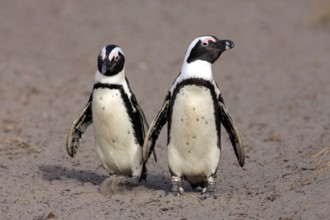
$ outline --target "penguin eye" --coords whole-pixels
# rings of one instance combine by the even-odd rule
[[[205,41],[203,42],[202,43],[203,46],[208,46],[209,43]]]
[[[115,56],[115,61],[118,61],[119,60],[119,56]]]

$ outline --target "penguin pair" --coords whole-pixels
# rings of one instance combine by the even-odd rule
[[[165,99],[163,106],[152,122],[149,129],[145,116],[129,86],[128,81],[125,76],[125,58],[122,49],[115,45],[109,45],[103,48],[98,57],[98,63],[93,90],[89,100],[77,119],[72,123],[67,140],[67,150],[70,156],[74,156],[79,146],[79,140],[89,125],[93,123],[96,142],[97,151],[103,166],[113,174],[125,175],[129,177],[122,183],[133,185],[146,178],[146,164],[151,154],[156,158],[154,147],[163,126],[168,122],[168,163],[171,175],[172,187],[170,195],[179,196],[184,192],[181,186],[181,178],[186,179],[194,187],[203,187],[202,193],[199,198],[204,199],[214,197],[215,179],[220,158],[221,124],[225,127],[228,133],[240,166],[244,165],[245,154],[238,130],[226,106],[212,74],[212,65],[224,51],[234,47],[234,43],[229,40],[220,40],[213,36],[201,36],[192,41],[186,52],[181,71],[171,87]]]

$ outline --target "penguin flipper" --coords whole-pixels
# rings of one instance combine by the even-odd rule
[[[130,92],[131,92],[132,96],[131,95],[131,100],[134,106],[137,110],[140,117],[141,122],[143,122],[140,124],[144,124],[146,131],[149,127],[149,126],[147,122],[146,118],[142,109],[139,105],[137,101],[136,97],[132,91],[130,87],[129,82],[127,78],[125,78],[127,84]],[[143,136],[145,136],[145,132],[143,129]]]
[[[141,107],[140,107],[134,94],[132,92],[132,98],[131,98],[134,105],[137,110],[141,120],[142,124],[144,124],[146,131],[149,127],[149,126],[143,111]]]
[[[242,167],[244,166],[245,158],[245,154],[244,149],[240,135],[237,127],[223,101],[222,97],[220,97],[219,102],[220,111],[221,117],[221,122],[225,128],[228,134],[235,152],[235,154],[238,160],[240,166]]]
[[[146,163],[150,155],[153,150],[154,151],[155,144],[157,140],[161,130],[167,121],[168,119],[168,111],[170,99],[170,95],[168,95],[165,100],[161,109],[155,117],[151,123],[145,138],[143,148],[143,159]]]
[[[86,130],[91,123],[92,125],[92,94],[88,102],[82,111],[79,115],[79,117],[74,120],[71,126],[67,137],[67,141],[66,146],[68,154],[72,157],[74,157],[77,152],[78,147],[79,149],[80,142],[79,142],[82,135]]]
[[[143,138],[145,138],[145,130],[148,130],[149,128],[149,126],[147,120],[143,111],[141,107],[140,107],[134,94],[132,92],[132,102],[137,110],[141,121],[141,124],[144,125],[143,134]],[[153,150],[154,161],[155,160],[157,163],[157,156],[155,150]]]

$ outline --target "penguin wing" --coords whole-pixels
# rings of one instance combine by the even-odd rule
[[[219,105],[221,118],[221,122],[225,128],[228,134],[235,152],[235,154],[238,160],[240,166],[242,167],[244,166],[245,158],[245,154],[244,149],[240,135],[236,125],[224,103],[222,96],[220,94],[219,101]]]
[[[134,94],[132,92],[132,95],[131,99],[134,106],[137,110],[139,115],[140,121],[141,119],[141,124],[145,126],[143,127],[147,130],[149,127],[148,123],[147,122],[146,118],[143,111],[142,112],[142,108],[140,107]],[[143,132],[143,137],[145,136],[145,132]]]
[[[155,144],[157,140],[161,130],[167,121],[168,119],[168,111],[170,99],[170,93],[166,98],[161,109],[155,117],[151,123],[145,138],[143,148],[143,159],[146,163],[150,155],[153,150],[154,151]]]
[[[143,138],[145,138],[145,130],[148,130],[149,129],[149,125],[148,124],[145,116],[143,110],[142,112],[142,108],[140,107],[134,94],[132,92],[132,96],[131,99],[133,104],[137,110],[138,112],[141,123],[141,125],[144,125],[144,128],[142,132],[143,132]],[[157,162],[157,156],[155,151],[153,151],[154,160]]]
[[[79,142],[82,135],[86,130],[91,123],[92,125],[92,94],[88,102],[82,111],[79,115],[79,117],[74,120],[71,126],[67,137],[67,141],[66,146],[68,154],[72,157],[74,157],[77,152],[78,147],[79,149],[80,142]]]

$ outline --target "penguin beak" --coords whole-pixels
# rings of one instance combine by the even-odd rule
[[[102,65],[102,72],[100,73],[105,74],[106,73],[110,66],[110,62],[109,59],[105,58]]]
[[[229,40],[217,40],[215,43],[215,47],[221,51],[222,52],[226,50],[228,50],[234,48],[235,45],[233,41]]]

